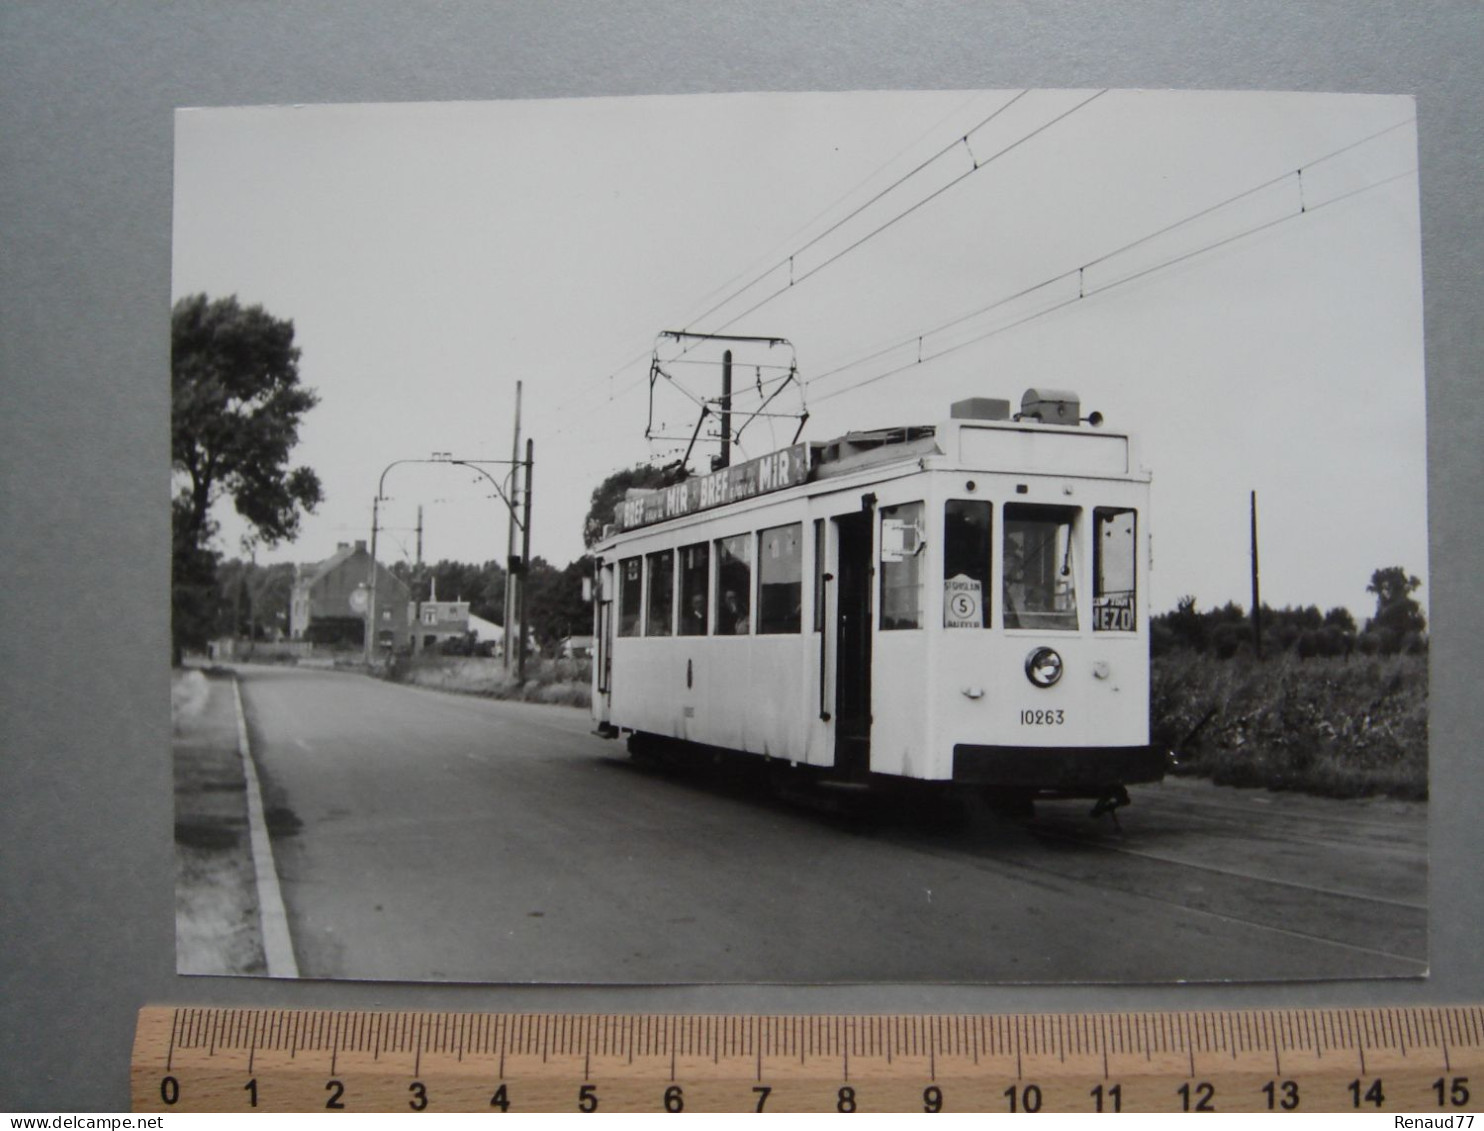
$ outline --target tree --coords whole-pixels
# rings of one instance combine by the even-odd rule
[[[1324,625],[1353,635],[1357,630],[1354,618],[1349,609],[1342,606],[1337,606],[1327,611],[1324,616]]]
[[[273,639],[276,632],[287,634],[295,568],[290,562],[263,566],[233,558],[218,564],[216,571],[219,605],[214,634],[254,639]]]
[[[1377,597],[1376,615],[1367,623],[1366,631],[1390,635],[1398,641],[1408,633],[1422,633],[1426,627],[1426,619],[1418,602],[1410,595],[1423,585],[1419,578],[1408,575],[1403,567],[1395,566],[1375,570],[1366,591]]]
[[[526,577],[527,622],[542,649],[548,649],[567,636],[591,633],[592,619],[591,605],[582,598],[582,579],[591,574],[591,558],[578,558],[559,571],[539,557],[534,557]]]
[[[609,476],[593,491],[583,530],[584,546],[590,549],[602,536],[604,527],[613,522],[616,508],[629,489],[652,489],[670,486],[683,481],[689,476],[687,470],[680,463],[662,467],[640,465],[619,471]]]
[[[177,661],[183,647],[202,644],[214,615],[216,554],[209,545],[218,528],[211,518],[212,507],[224,496],[231,496],[237,513],[250,523],[253,539],[269,548],[296,535],[302,511],[312,512],[323,496],[318,476],[308,467],[289,468],[289,455],[297,443],[300,419],[319,401],[315,391],[300,385],[293,322],[274,318],[258,306],[242,307],[235,296],[214,301],[201,294],[179,299],[172,314],[172,467],[177,489],[172,504],[172,569],[173,642]]]

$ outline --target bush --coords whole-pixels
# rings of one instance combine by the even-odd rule
[[[404,657],[386,667],[385,676],[389,680],[448,691],[503,699],[566,705],[585,708],[590,705],[591,660],[569,660],[528,659],[525,683],[520,682],[513,671],[507,675],[501,660],[472,656],[468,657],[425,653],[415,657]]]
[[[1347,797],[1383,794],[1408,799],[1427,798],[1427,664],[1425,655],[1371,656],[1360,659],[1289,653],[1261,663],[1247,654],[1228,661],[1184,652],[1154,660],[1151,676],[1151,738],[1178,753],[1181,772],[1210,777],[1218,783],[1305,791]]]

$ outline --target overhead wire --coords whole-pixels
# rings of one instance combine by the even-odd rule
[[[944,123],[955,117],[984,93],[976,92],[936,121],[904,147],[881,163],[859,182],[822,209],[780,242],[785,246],[791,244],[873,180],[882,172],[927,138],[934,135]],[[725,290],[754,271],[754,266],[750,264],[723,283],[713,288],[699,302],[710,302],[713,296]],[[816,238],[822,238],[863,208],[868,206],[921,168],[921,165],[874,196],[863,205]],[[713,312],[714,308],[684,320],[684,326],[699,322]],[[1008,102],[968,132],[975,132],[1010,104]],[[791,255],[775,263],[764,272],[764,276],[797,254],[803,249],[796,249]],[[754,284],[755,280],[723,300],[722,305]],[[774,254],[768,253],[758,258],[763,261],[770,261]],[[1022,91],[1010,100],[1014,101],[1028,92]],[[924,165],[941,154],[935,154]],[[960,143],[955,141],[948,148]]]
[[[1203,246],[1096,288],[1084,292],[1004,325],[977,335],[866,379],[847,385],[815,398],[816,403],[830,400],[959,351],[1061,310],[1238,241],[1312,214],[1332,205],[1414,175],[1418,171],[1414,168],[1405,171],[1254,226],[1236,234]],[[1028,289],[1026,294],[1079,274],[1077,268]]]
[[[898,223],[970,176],[1069,117],[1108,92],[1106,88],[1096,92],[982,160],[970,151],[972,164],[970,168],[800,276],[709,332],[719,333],[842,258],[882,232]],[[1029,91],[1021,91],[977,124],[862,205],[788,257],[777,262],[766,272],[706,312],[704,318],[754,286],[757,281],[793,260],[801,250],[810,247],[933,162],[962,145],[967,145],[967,140]],[[650,376],[646,374],[612,393],[609,402],[636,389]],[[568,426],[558,430],[553,436],[567,432],[575,421],[571,421]],[[641,358],[635,358],[624,366],[632,365]],[[583,418],[597,410],[595,405]]]
[[[905,146],[880,164],[858,184],[843,194],[794,231],[782,242],[786,245],[792,242],[853,195],[925,138],[935,134],[943,123],[958,115],[983,92],[976,92],[935,122]],[[635,387],[637,383],[615,393],[610,386],[618,375],[652,355],[652,347],[647,346],[598,380],[610,384],[608,403]],[[724,282],[708,291],[699,301],[708,302],[716,294],[732,286],[737,280],[746,276],[752,270],[751,265],[740,270]],[[687,325],[699,321],[704,315],[686,318],[682,324]],[[567,429],[561,428],[551,435],[561,435]],[[538,412],[534,419],[542,419]]]
[[[905,336],[891,344],[809,377],[803,384],[808,387],[917,343],[919,350],[918,359],[865,382],[851,385],[817,398],[822,401],[926,362],[1024,323],[1030,319],[1022,319],[953,347],[924,355],[920,350],[925,340],[1049,287],[1079,275],[1133,249],[1284,182],[1371,141],[1405,126],[1416,119],[1405,119],[1305,163],[1296,170],[1288,171],[1118,247],[1078,266],[1059,273],[929,329]],[[1212,244],[1114,283],[1080,293],[1077,297],[1030,316],[1039,317],[1137,278],[1260,231],[1271,225],[1262,225],[1231,239]],[[1293,215],[1303,215],[1306,207],[1301,199],[1300,212]],[[1324,205],[1307,207],[1311,212]]]
[[[813,276],[926,205],[962,181],[1081,109],[1109,91],[1103,89],[1030,131],[981,161],[967,144],[970,138],[1030,91],[1020,91],[971,128],[883,189],[838,221],[696,318],[691,323],[701,321],[749,290],[768,275],[789,264],[802,252],[813,246],[940,158],[963,145],[969,149],[971,164],[970,168],[819,264],[711,331],[718,333],[775,299],[796,285]],[[648,374],[610,393],[609,402],[636,389],[647,378]],[[645,354],[639,354],[609,375],[610,382],[621,372],[644,358]],[[694,347],[683,347],[677,357],[682,356]],[[569,428],[562,428],[552,435],[560,435]]]
[[[748,283],[690,321],[697,323],[701,322],[777,270],[792,263],[797,257],[817,244],[943,156],[952,151],[1026,95],[1029,90],[1021,90],[967,132],[939,150],[865,201],[822,232],[767,268]]]
[[[729,327],[818,273],[934,200],[966,179],[1078,111],[1108,92],[1105,88],[1009,144],[982,161],[970,153],[973,163],[970,168],[846,247],[797,277],[791,276],[789,282],[716,328],[716,333]],[[964,144],[975,131],[971,131],[938,153],[932,160]],[[993,115],[976,129],[980,128],[995,116]]]

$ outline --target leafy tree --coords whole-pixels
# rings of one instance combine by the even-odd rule
[[[1418,602],[1410,595],[1423,585],[1419,578],[1408,575],[1403,567],[1394,566],[1375,570],[1366,591],[1375,595],[1377,599],[1376,613],[1367,623],[1366,632],[1393,634],[1398,639],[1409,633],[1422,633],[1426,628],[1426,619]]]
[[[590,548],[600,540],[605,526],[613,522],[615,510],[629,489],[652,489],[670,486],[683,481],[689,476],[687,470],[680,463],[662,467],[640,465],[619,471],[606,478],[592,493],[589,510],[584,523],[583,537],[585,547]]]
[[[1353,634],[1358,630],[1353,616],[1349,609],[1342,606],[1337,606],[1327,611],[1324,615],[1324,626],[1334,628],[1346,633]]]
[[[270,547],[295,536],[302,511],[312,511],[323,497],[318,477],[307,467],[289,468],[289,454],[297,443],[300,419],[319,401],[313,390],[300,385],[293,322],[274,318],[258,306],[242,307],[235,296],[213,301],[203,294],[179,299],[172,314],[172,469],[178,486],[172,503],[173,643],[176,660],[184,647],[203,643],[214,615],[216,554],[209,545],[218,528],[211,518],[212,507],[224,496],[231,496],[236,510],[251,525],[254,540]]]
[[[296,568],[289,562],[263,566],[233,558],[220,564],[216,572],[220,598],[215,633],[254,639],[272,639],[275,628],[286,634],[289,628],[289,613]]]
[[[535,556],[525,577],[528,625],[543,649],[549,649],[563,638],[572,635],[585,635],[591,632],[592,606],[582,598],[582,578],[591,574],[591,558],[580,558],[559,570]]]

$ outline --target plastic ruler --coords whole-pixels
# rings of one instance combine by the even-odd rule
[[[704,1111],[1082,1112],[1291,1111],[1450,1114],[1476,1111],[1484,1094],[1484,1008],[1442,1007],[1023,1015],[645,1015],[330,1011],[149,1006],[140,1012],[132,1063],[132,1099],[136,1111],[230,1112],[275,1111],[627,1112]]]

